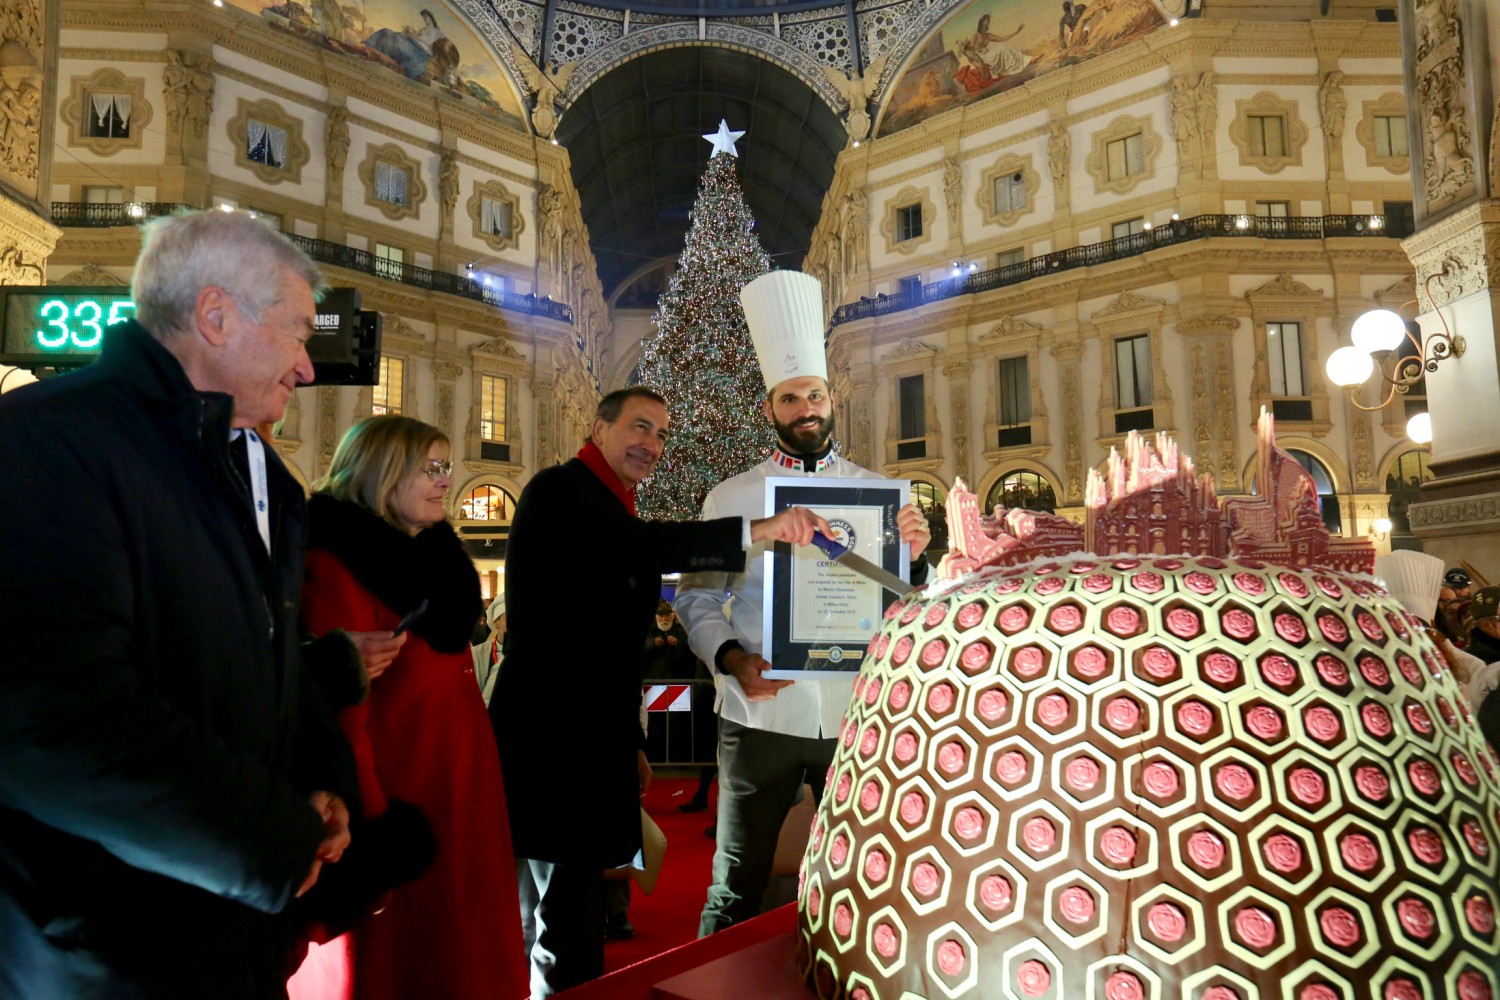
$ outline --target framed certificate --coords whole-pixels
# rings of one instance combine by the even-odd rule
[[[831,561],[817,547],[777,544],[765,552],[762,654],[773,666],[766,676],[774,678],[847,677],[862,668],[869,641],[880,627],[884,610],[897,596],[875,582]],[[909,578],[909,554],[898,533],[897,511],[909,501],[910,481],[881,479],[774,477],[765,480],[765,512],[768,517],[790,506],[803,506],[823,516],[835,530],[835,540],[860,556],[904,578]]]

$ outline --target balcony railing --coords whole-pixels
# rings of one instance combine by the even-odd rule
[[[571,323],[573,318],[569,305],[544,297],[492,289],[471,278],[380,258],[370,252],[327,241],[286,233],[286,237],[299,247],[313,260],[408,285],[479,301],[495,307]],[[193,210],[193,206],[170,203],[145,203],[105,204],[53,202],[52,219],[57,226],[77,228],[97,228],[134,225],[153,217]]]
[[[1411,235],[1411,226],[1392,224],[1380,215],[1348,215],[1274,218],[1245,215],[1202,215],[1187,219],[1171,221],[1143,232],[1098,243],[1069,248],[989,270],[975,272],[924,285],[917,289],[846,304],[835,310],[830,326],[915,308],[926,303],[1018,284],[1042,276],[1137,256],[1152,250],[1212,237],[1250,237],[1277,239],[1322,239],[1338,237],[1402,238]]]

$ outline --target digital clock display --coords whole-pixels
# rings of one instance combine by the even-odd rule
[[[128,292],[113,293],[97,288],[67,288],[53,287],[4,289],[3,333],[0,337],[0,356],[44,362],[47,357],[55,357],[60,361],[81,362],[98,354],[109,326],[135,316],[135,306]]]

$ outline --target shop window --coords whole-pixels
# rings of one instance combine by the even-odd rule
[[[1010,473],[998,480],[991,488],[985,500],[986,511],[992,511],[998,506],[1054,513],[1057,505],[1055,493],[1047,479],[1038,473],[1028,469],[1022,469]]]
[[[506,491],[494,485],[482,484],[469,491],[459,503],[459,517],[465,520],[488,521],[510,521],[514,509],[515,501]]]
[[[404,382],[404,363],[403,359],[386,356],[382,356],[380,363],[378,384],[373,388],[372,407],[372,415],[401,414]]]

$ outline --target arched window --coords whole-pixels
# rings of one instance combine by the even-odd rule
[[[1392,548],[1420,548],[1412,533],[1407,508],[1420,499],[1420,485],[1433,477],[1428,465],[1430,454],[1427,449],[1412,449],[1401,454],[1391,465],[1386,478],[1385,488],[1390,500],[1389,515],[1392,522]]]
[[[920,480],[913,480],[911,484],[911,502],[921,510],[927,518],[930,536],[927,552],[934,564],[948,549],[948,533],[946,504],[941,488]]]
[[[1049,482],[1037,472],[1023,469],[1012,472],[996,482],[990,490],[985,502],[985,511],[992,511],[997,504],[1009,508],[1021,508],[1051,513],[1055,512],[1057,503],[1054,491]]]
[[[1286,450],[1312,476],[1318,493],[1320,511],[1325,528],[1333,535],[1342,535],[1342,521],[1340,504],[1331,475],[1325,465],[1310,453],[1295,449]]]
[[[911,485],[911,500],[917,507],[930,516],[937,509],[943,507],[943,499],[940,494],[938,487],[924,481],[914,480]]]
[[[489,521],[510,521],[516,500],[504,490],[494,485],[483,484],[472,489],[459,503],[459,517],[464,520]]]

